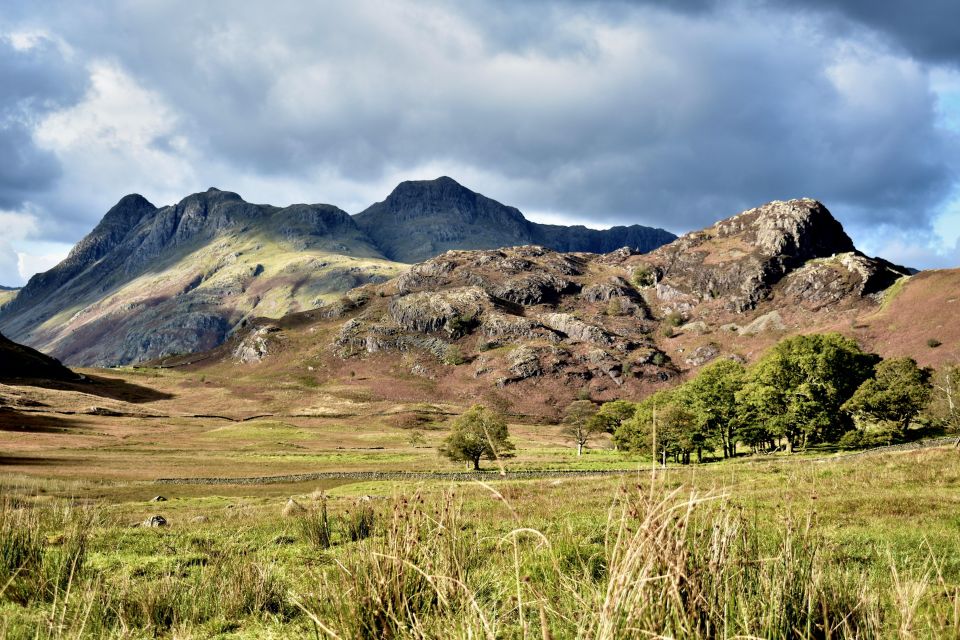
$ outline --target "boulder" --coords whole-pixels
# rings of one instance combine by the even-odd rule
[[[163,516],[159,515],[152,515],[142,522],[141,525],[143,527],[155,528],[168,526],[168,522]]]

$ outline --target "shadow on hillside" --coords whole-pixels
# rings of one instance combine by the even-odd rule
[[[61,465],[65,462],[71,460],[64,458],[49,458],[34,456],[29,456],[11,455],[0,453],[0,467],[7,466],[46,466]]]
[[[94,375],[86,374],[87,382],[76,384],[75,390],[103,397],[138,404],[174,398],[174,394],[131,383],[120,378],[114,378],[101,375]]]
[[[87,429],[73,418],[63,416],[46,414],[21,412],[4,406],[0,411],[0,432],[23,433],[61,433]]]
[[[161,391],[129,382],[120,378],[116,378],[95,374],[84,374],[84,380],[72,381],[66,381],[42,379],[5,379],[0,382],[13,386],[29,386],[53,390],[78,392],[115,400],[138,404],[174,398],[174,394]]]

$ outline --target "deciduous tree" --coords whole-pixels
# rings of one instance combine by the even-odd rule
[[[501,416],[481,405],[474,405],[454,421],[451,432],[444,441],[439,450],[441,454],[454,461],[472,461],[474,470],[480,470],[480,459],[494,460],[511,457],[515,448],[509,437],[507,424]]]

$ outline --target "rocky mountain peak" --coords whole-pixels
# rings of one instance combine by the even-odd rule
[[[788,256],[803,260],[854,251],[854,244],[842,227],[823,204],[816,200],[804,198],[785,201],[774,201],[734,216],[715,225],[716,235],[719,239],[738,236],[744,241],[754,245],[762,254]]]
[[[676,236],[666,231],[635,225],[604,230],[541,224],[528,221],[518,209],[505,205],[465,187],[451,178],[445,176],[432,180],[403,182],[382,202],[377,203],[355,216],[356,222],[392,260],[409,263],[421,262],[451,249],[491,249],[532,244],[542,245],[555,250],[605,253],[623,246],[629,246],[641,251],[648,251],[673,240]]]
[[[827,208],[816,200],[806,198],[786,201],[774,201],[725,219],[704,230],[690,233],[640,259],[656,272],[657,291],[665,309],[684,312],[706,301],[720,300],[731,310],[741,312],[753,309],[786,276],[814,259],[825,259],[856,252],[853,242]],[[887,273],[889,268],[878,264],[877,270]],[[855,279],[861,275],[856,269],[850,275]],[[880,279],[885,282],[889,279],[884,275]],[[892,277],[900,271],[890,271]],[[838,262],[847,271],[851,270]]]

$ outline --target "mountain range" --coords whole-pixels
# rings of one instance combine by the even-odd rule
[[[112,366],[214,348],[254,316],[275,318],[328,304],[353,287],[372,282],[382,282],[404,271],[409,264],[455,248],[477,249],[538,243],[559,250],[602,252],[625,245],[646,252],[676,238],[668,232],[636,225],[603,230],[537,224],[526,220],[519,211],[467,189],[448,177],[434,180],[401,183],[387,198],[353,217],[331,204],[298,204],[282,208],[248,203],[235,193],[214,189],[188,196],[175,205],[158,208],[139,195],[124,196],[58,266],[35,276],[11,299],[0,301],[0,329],[14,340],[41,349],[68,364],[83,366]]]
[[[37,276],[1,313],[6,327],[30,315],[67,318],[56,346],[85,344],[84,358],[148,360],[144,366],[174,367],[224,380],[269,404],[273,391],[261,388],[264,378],[290,389],[350,388],[346,392],[398,402],[486,402],[524,413],[556,417],[550,413],[587,390],[595,400],[642,396],[722,357],[750,363],[785,335],[838,330],[885,357],[906,355],[933,367],[958,360],[960,329],[954,319],[960,299],[960,270],[914,271],[861,253],[823,203],[809,199],[769,202],[645,252],[626,246],[605,253],[557,250],[534,244],[486,249],[450,249],[412,266],[389,260],[386,255],[409,257],[414,245],[382,245],[363,228],[379,231],[390,223],[437,243],[455,241],[431,232],[439,215],[423,203],[451,199],[451,229],[488,228],[495,243],[516,215],[479,197],[446,195],[450,184],[442,180],[426,183],[426,197],[404,206],[406,183],[397,196],[354,218],[328,205],[299,205],[282,209],[246,203],[235,194],[212,190],[159,210],[135,195],[122,200],[60,266]],[[374,226],[367,217],[396,208],[397,213]],[[276,314],[256,313],[270,296],[276,301]],[[310,392],[292,412],[310,414]],[[202,318],[214,318],[219,330],[210,334]],[[69,306],[86,296],[95,303]]]

